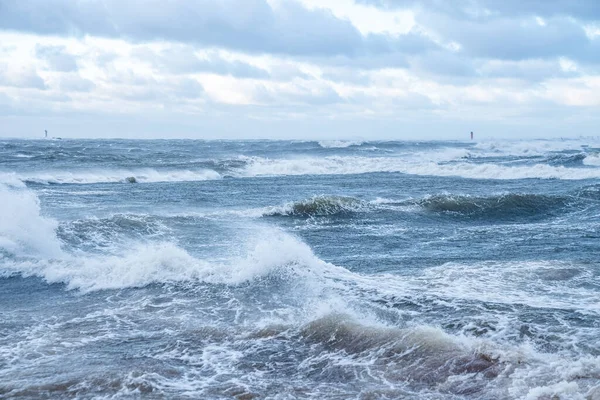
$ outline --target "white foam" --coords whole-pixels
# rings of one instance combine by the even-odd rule
[[[159,171],[148,168],[146,169],[135,169],[129,170],[125,169],[115,170],[92,170],[70,171],[61,170],[45,172],[41,172],[23,173],[16,175],[20,180],[45,184],[82,184],[105,183],[127,182],[128,178],[133,177],[136,181],[141,183],[148,182],[168,182],[191,181],[199,181],[220,179],[221,175],[217,172],[212,170],[169,170]]]
[[[600,153],[590,153],[592,154],[587,154],[583,161],[584,166],[585,165],[592,166],[600,166]]]
[[[533,388],[528,392],[525,398],[527,400],[538,400],[544,398],[560,398],[579,399],[583,400],[585,397],[580,391],[579,385],[575,382],[568,382],[563,380],[563,381],[546,386]]]
[[[581,139],[574,139],[570,140],[532,140],[510,141],[485,141],[476,143],[472,148],[474,156],[542,156],[552,152],[583,150],[585,146],[590,145],[590,141]]]
[[[430,176],[459,177],[471,179],[495,179],[499,180],[518,179],[553,179],[576,180],[600,178],[600,169],[592,168],[572,168],[542,164],[527,166],[506,166],[488,163],[476,164],[463,162],[448,164],[439,164],[435,162],[419,162],[398,157],[381,157],[334,156],[321,158],[312,157],[288,159],[271,159],[259,157],[246,157],[248,165],[237,173],[244,177],[267,176],[300,175],[332,175],[359,174],[379,172],[394,172],[417,175]]]
[[[34,193],[26,189],[19,183],[16,187],[5,184],[0,184],[0,249],[17,256],[40,257],[56,257],[62,254],[60,243],[56,237],[55,230],[58,225],[56,221],[41,216],[39,200]]]
[[[346,148],[352,146],[359,146],[363,144],[365,142],[361,141],[357,141],[339,140],[328,140],[326,141],[319,141],[318,143],[321,147],[326,148]]]
[[[371,201],[370,202],[370,203],[375,205],[386,204],[391,204],[396,203],[399,201],[386,198],[378,197],[377,198]]]
[[[516,305],[520,304],[545,309],[568,309],[586,313],[600,314],[600,305],[597,300],[597,292],[592,288],[580,287],[579,282],[593,280],[593,273],[584,265],[576,265],[564,262],[548,260],[549,261],[511,262],[487,262],[471,264],[448,263],[437,267],[428,268],[420,275],[405,277],[401,280],[395,275],[383,274],[378,279],[386,284],[379,284],[379,290],[383,293],[411,293],[416,296],[424,292],[449,301],[459,300],[480,301],[502,304]],[[369,281],[363,281],[366,287],[371,285]]]
[[[275,273],[282,275],[295,275],[312,274],[314,269],[321,269],[330,265],[317,258],[308,246],[295,237],[277,230],[267,229],[263,235],[254,238],[246,255],[223,261],[212,261],[198,259],[173,243],[161,243],[139,244],[131,247],[125,254],[105,256],[77,255],[66,255],[50,261],[16,262],[4,266],[5,271],[26,276],[37,275],[52,283],[60,282],[67,284],[68,289],[79,289],[84,292],[96,290],[135,287],[142,287],[152,283],[163,283],[193,281],[234,285]]]
[[[499,180],[522,179],[550,179],[573,180],[593,179],[600,178],[600,169],[582,168],[570,168],[562,166],[552,166],[544,164],[537,164],[530,166],[506,166],[494,164],[480,164],[458,163],[456,164],[439,165],[435,164],[423,165],[408,168],[403,171],[408,174],[442,176],[448,177],[453,176],[471,179],[492,179]]]
[[[0,172],[0,185],[4,185],[5,188],[25,188],[26,186],[18,177],[16,173],[12,173]]]

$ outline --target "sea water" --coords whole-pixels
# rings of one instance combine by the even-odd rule
[[[45,398],[368,399],[600,399],[600,141],[585,138],[568,140],[458,142],[102,140],[5,140],[0,142],[0,398]]]

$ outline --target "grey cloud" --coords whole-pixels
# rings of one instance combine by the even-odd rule
[[[466,77],[475,75],[476,72],[473,66],[472,60],[460,56],[454,53],[447,51],[446,52],[438,51],[436,52],[429,52],[415,57],[411,59],[411,69],[417,73],[422,73],[434,75],[441,75],[457,77]]]
[[[370,70],[376,70],[384,68],[405,68],[409,66],[408,59],[406,55],[399,53],[389,53],[387,54],[381,54],[370,56],[363,56],[352,58],[344,56],[331,57],[326,60],[322,60],[322,64],[333,67],[352,67],[357,69]],[[320,61],[313,58],[308,61]]]
[[[279,63],[270,67],[269,72],[271,79],[282,81],[286,81],[291,80],[296,78],[300,79],[309,80],[314,79],[314,77],[308,74],[295,65],[290,63]]]
[[[501,59],[517,60],[565,56],[580,60],[593,61],[600,61],[600,53],[594,51],[599,49],[598,44],[590,40],[581,26],[571,20],[565,19],[558,19],[548,20],[546,25],[542,26],[532,19],[525,21],[505,18],[488,21],[460,21],[440,15],[428,14],[418,18],[419,22],[435,31],[447,40],[455,41],[462,46],[462,52],[471,57],[496,58]]]
[[[446,42],[455,42],[461,45],[461,51],[464,57],[473,58],[515,60],[566,57],[585,63],[600,63],[600,40],[592,40],[587,36],[581,21],[583,19],[589,20],[600,19],[600,2],[595,0],[585,1],[555,0],[459,0],[455,1],[437,0],[360,0],[364,3],[385,7],[411,8],[415,10],[417,24]],[[540,16],[545,19],[540,23],[533,17]]]
[[[253,78],[258,79],[265,78],[269,78],[269,73],[265,70],[237,60],[232,61],[228,61],[217,56],[206,59],[198,60],[198,71],[204,71],[222,75],[228,75],[240,78]]]
[[[286,92],[280,91],[276,92],[263,87],[255,93],[255,99],[262,103],[267,103],[275,105],[278,107],[294,105],[328,105],[346,102],[333,88],[328,86],[321,88],[318,90],[312,90],[301,86],[296,88],[297,90],[293,92]]]
[[[95,88],[95,84],[91,81],[87,79],[81,77],[77,74],[67,74],[60,77],[59,86],[61,91],[72,92],[88,92]]]
[[[328,69],[322,74],[322,78],[336,83],[348,83],[361,86],[366,86],[370,84],[371,80],[369,74],[362,71],[348,68],[336,68],[334,69]]]
[[[551,61],[541,60],[537,60],[529,60],[517,62],[507,61],[496,61],[486,62],[478,68],[478,74],[483,77],[494,78],[504,78],[519,79],[534,82],[539,82],[551,78],[570,78],[580,75],[577,71],[564,71],[557,60]]]
[[[125,68],[119,67],[119,68],[112,64],[107,64],[103,71],[105,75],[104,80],[111,84],[119,84],[137,86],[151,86],[157,83],[156,79],[152,76],[143,75],[139,73],[132,68]]]
[[[115,94],[116,97],[131,101],[152,102],[159,104],[177,103],[182,101],[198,99],[203,97],[205,93],[203,86],[196,80],[189,78],[181,79],[170,79],[159,82],[155,82],[144,85],[122,85]]]
[[[222,47],[254,53],[276,53],[281,54],[323,56],[339,55],[354,56],[373,53],[395,51],[415,52],[428,43],[426,39],[407,36],[394,39],[384,35],[372,35],[364,36],[348,21],[337,18],[328,11],[319,9],[309,10],[294,1],[286,1],[273,8],[264,0],[200,0],[196,1],[174,0],[167,2],[160,0],[46,0],[42,2],[33,0],[3,0],[0,4],[0,29],[35,32],[41,34],[82,35],[86,34],[102,36],[127,38],[138,41],[163,40]]]
[[[367,105],[373,109],[379,109],[386,108],[396,114],[407,111],[430,110],[439,109],[443,107],[433,104],[430,98],[419,93],[411,92],[406,92],[404,95],[391,97],[376,97],[372,95],[364,93],[355,93],[349,98],[349,102],[361,106]]]
[[[237,60],[229,61],[224,59],[216,53],[210,54],[207,59],[199,58],[195,53],[194,47],[186,46],[174,46],[157,53],[147,48],[136,49],[133,54],[137,57],[145,61],[149,62],[155,66],[175,74],[183,74],[205,72],[221,75],[228,75],[240,78],[255,78],[257,79],[270,77],[268,71]]]
[[[481,0],[481,4],[487,9],[509,16],[536,15],[544,17],[565,16],[570,16],[585,20],[591,20],[600,19],[600,2],[593,0],[580,0],[576,1],[570,0],[505,0],[501,1],[491,0]]]
[[[43,90],[47,88],[46,84],[43,78],[39,76],[35,70],[31,68],[22,69],[16,73],[14,72],[10,72],[4,67],[0,65],[0,86],[6,86],[20,88],[29,88]]]
[[[77,70],[77,65],[76,58],[72,55],[66,52],[66,48],[59,46],[46,46],[36,45],[36,53],[37,57],[46,61],[52,70],[62,72],[71,72]]]
[[[476,0],[455,0],[451,1],[445,0],[356,0],[360,3],[373,5],[384,8],[405,8],[426,10],[430,12],[439,12],[461,18],[484,19],[497,16],[519,17],[530,16],[550,17],[565,16],[585,20],[600,20],[600,2],[593,0]]]
[[[16,110],[13,104],[13,100],[9,97],[3,93],[0,92],[0,116],[5,116],[14,114]]]
[[[188,99],[195,99],[203,97],[205,93],[203,86],[197,81],[193,79],[183,79],[176,83],[173,88],[173,92],[178,96]]]

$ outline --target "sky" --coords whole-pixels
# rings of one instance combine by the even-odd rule
[[[465,140],[473,130],[477,138],[528,138],[600,136],[600,0],[119,0],[0,0],[0,137],[41,137],[46,128],[51,136],[80,137],[239,139],[434,139]]]

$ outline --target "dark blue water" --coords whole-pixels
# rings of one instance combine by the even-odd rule
[[[472,142],[370,142],[45,140],[0,142],[0,398],[84,398],[388,399],[600,399],[600,143],[581,139],[562,141]]]

